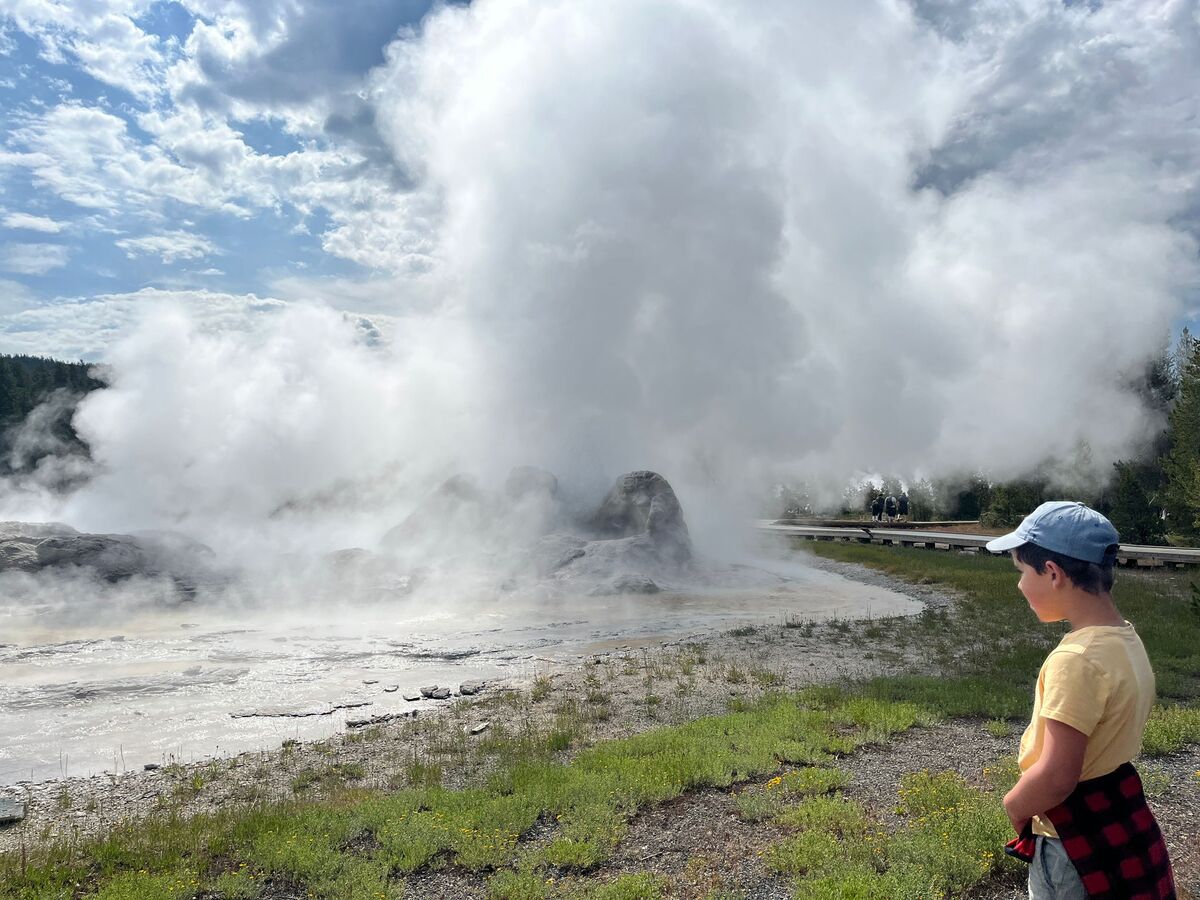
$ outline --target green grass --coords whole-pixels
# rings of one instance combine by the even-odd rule
[[[1151,756],[1162,755],[1174,752],[1187,744],[1200,743],[1200,708],[1189,708],[1174,706],[1156,708],[1148,721],[1143,740],[1143,753]]]
[[[808,694],[766,697],[748,708],[585,748],[564,765],[555,754],[562,725],[555,719],[548,734],[512,735],[507,746],[495,748],[501,764],[483,784],[462,790],[448,790],[406,767],[418,785],[391,793],[351,791],[341,786],[362,774],[345,763],[299,773],[293,786],[299,792],[318,785],[334,794],[327,802],[297,801],[185,819],[171,814],[117,829],[101,841],[60,843],[34,852],[25,865],[11,856],[0,858],[0,897],[74,897],[76,882],[100,897],[168,897],[173,890],[215,891],[217,880],[279,878],[301,885],[316,896],[375,897],[395,889],[396,876],[436,863],[448,863],[476,873],[518,866],[507,891],[530,881],[520,871],[586,872],[607,859],[639,810],[700,788],[724,788],[777,771],[788,756],[829,756],[848,752],[917,721],[914,711],[823,690]],[[518,840],[546,815],[557,823],[551,841],[518,849]],[[789,776],[787,792],[799,794],[839,781],[838,775]]]
[[[996,793],[973,788],[954,773],[931,774],[924,772],[907,776],[902,783],[897,809],[905,824],[889,832],[859,805],[835,795],[810,798],[779,813],[775,822],[800,830],[769,848],[766,862],[773,871],[795,878],[795,897],[854,898],[942,897],[960,892],[1003,869],[1016,869],[1016,864],[999,851],[1011,830]]]
[[[998,718],[987,721],[984,727],[986,732],[993,737],[1001,739],[1009,736],[1012,732],[1012,727],[1007,719]]]
[[[992,719],[1018,719],[1028,717],[1034,681],[1043,660],[1065,631],[1065,626],[1039,624],[1016,588],[1017,574],[1009,558],[937,552],[920,549],[820,542],[800,545],[820,557],[865,565],[913,583],[945,585],[961,598],[951,610],[927,610],[919,616],[881,620],[874,624],[938,670],[937,675],[908,675],[875,679],[863,687],[868,695],[879,699],[912,702],[948,716],[977,716]],[[1159,697],[1167,703],[1194,704],[1200,697],[1200,620],[1191,612],[1190,576],[1185,572],[1161,570],[1151,573],[1119,569],[1113,596],[1123,614],[1136,626],[1155,670]]]
[[[319,769],[309,768],[302,770],[291,781],[292,792],[299,793],[312,789],[332,790],[354,781],[360,780],[365,777],[365,770],[361,764],[353,763],[336,763]]]

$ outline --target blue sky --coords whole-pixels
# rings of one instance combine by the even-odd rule
[[[279,277],[363,281],[391,268],[393,261],[350,249],[330,252],[325,244],[340,229],[354,232],[370,220],[371,194],[388,194],[398,175],[377,144],[338,126],[366,74],[384,61],[384,49],[402,29],[417,27],[430,6],[426,0],[361,0],[278,6],[267,3],[114,1],[110,3],[74,4],[34,0],[0,13],[0,192],[0,311],[8,319],[0,329],[0,351],[98,357],[125,313],[103,318],[102,334],[47,326],[38,311],[83,298],[126,296],[148,288],[238,296],[269,295]],[[361,243],[350,233],[344,245]]]

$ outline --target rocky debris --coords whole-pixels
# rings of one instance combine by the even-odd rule
[[[421,697],[426,698],[432,698],[435,692],[439,690],[439,686],[435,684],[436,685],[424,686],[419,689]]]
[[[264,707],[250,710],[230,712],[230,717],[235,718],[262,717],[267,718],[301,718],[330,715],[338,709],[352,709],[370,705],[371,701],[367,700],[348,700],[317,707]]]
[[[464,696],[470,696],[480,693],[486,688],[487,682],[482,680],[469,680],[461,684],[459,688],[459,693]]]
[[[160,765],[156,763],[146,763],[143,767],[144,771],[155,771],[160,769]]]
[[[389,685],[385,685],[382,690],[386,693],[393,693],[399,690],[399,686],[394,684]]]
[[[478,655],[482,652],[480,648],[460,648],[456,649],[442,649],[412,650],[403,655],[416,659],[436,659],[450,661],[454,661]]]
[[[32,538],[76,535],[80,533],[71,526],[61,523],[36,523],[7,521],[9,522],[0,522],[0,539],[19,537]]]
[[[411,710],[399,712],[374,715],[366,718],[355,718],[346,720],[346,726],[349,728],[357,728],[383,724],[390,722],[411,718],[416,718],[418,714],[419,710]]]
[[[470,727],[468,733],[471,735],[477,735],[490,728],[490,722],[484,721],[476,724]]]
[[[452,693],[451,689],[447,687],[439,687],[433,691],[430,697],[436,700],[443,700],[451,698]]]
[[[647,595],[659,593],[661,589],[655,581],[645,575],[625,574],[595,588],[590,592],[594,596],[602,596],[628,594],[641,595]]]
[[[403,699],[409,702],[419,701],[424,696],[421,692],[405,691],[402,695]]]
[[[26,807],[24,803],[10,798],[0,797],[0,826],[13,824],[24,819],[26,814]]]
[[[636,471],[625,474],[618,479],[590,521],[590,527],[600,538],[617,539],[646,536],[661,560],[682,564],[692,559],[690,537],[678,499],[667,480],[657,473],[649,471]]]
[[[170,577],[182,591],[191,592],[202,584],[224,579],[215,566],[215,555],[210,548],[182,535],[168,532],[143,532],[135,534],[85,534],[55,523],[2,522],[0,526],[0,571],[17,571],[26,572],[86,570],[105,581],[117,582],[137,577]]]
[[[380,683],[375,679],[368,679],[361,682],[365,685],[374,685]]]

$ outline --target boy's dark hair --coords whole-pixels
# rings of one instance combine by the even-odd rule
[[[1013,553],[1018,561],[1033,568],[1039,575],[1044,573],[1046,562],[1053,562],[1060,567],[1069,579],[1079,588],[1089,593],[1097,595],[1111,591],[1114,581],[1114,568],[1116,557],[1117,545],[1111,546],[1105,556],[1103,563],[1098,564],[1064,555],[1027,542],[1014,549]]]

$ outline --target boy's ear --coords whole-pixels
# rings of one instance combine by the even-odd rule
[[[1052,587],[1060,587],[1071,582],[1067,577],[1065,571],[1057,563],[1048,560],[1044,563],[1046,572],[1051,576]]]

